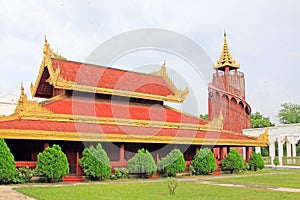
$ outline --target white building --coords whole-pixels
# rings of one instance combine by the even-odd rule
[[[283,149],[285,142],[286,144],[286,153],[287,151],[286,159],[286,163],[291,164],[296,164],[296,158],[294,159],[291,157],[296,157],[296,144],[299,142],[300,138],[300,124],[287,124],[283,125],[279,125],[275,127],[262,128],[246,129],[243,130],[243,133],[247,135],[252,136],[258,137],[261,133],[264,133],[267,129],[269,133],[269,154],[271,158],[271,163],[273,166],[273,161],[275,157],[275,147],[276,149],[275,143],[278,142],[278,158],[281,166],[283,163],[283,156],[284,158],[283,151],[284,153]],[[261,150],[260,147],[255,147],[255,151],[260,154]]]

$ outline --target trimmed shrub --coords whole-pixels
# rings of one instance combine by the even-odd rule
[[[190,172],[191,170],[192,174],[199,175],[206,175],[215,171],[216,169],[216,161],[215,161],[213,152],[209,149],[207,148],[203,148],[205,149],[201,149],[194,157],[194,161],[193,159],[190,168]]]
[[[120,179],[121,178],[128,178],[129,172],[127,168],[115,168],[115,176]]]
[[[222,162],[222,167],[220,168],[224,171],[225,171],[229,170],[231,174],[232,173],[237,173],[244,169],[244,163],[242,157],[239,152],[234,149],[230,149],[230,153],[224,158]]]
[[[176,175],[176,173],[180,173],[185,171],[186,165],[183,154],[182,153],[179,149],[175,149],[171,151],[166,157],[162,158],[158,164],[158,170],[160,174],[164,174],[167,176],[171,177],[175,177]]]
[[[92,180],[101,180],[109,178],[111,174],[111,169],[110,160],[106,152],[102,147],[100,143],[98,143],[95,149],[93,146],[89,148],[85,148],[83,151],[83,156],[79,161],[80,166],[83,167],[84,173],[88,176],[90,176]]]
[[[261,155],[262,154],[260,154],[253,152],[252,155],[248,161],[248,165],[250,170],[255,171],[257,171],[259,168],[260,170],[264,168],[264,161]]]
[[[63,177],[65,177],[69,172],[69,166],[68,161],[66,156],[62,151],[59,145],[54,145],[51,147],[47,147],[45,151],[38,154],[37,159],[36,167],[36,171],[37,175],[42,176],[47,178],[49,183],[50,182],[61,181]]]
[[[3,139],[0,139],[0,184],[6,184],[10,183],[14,180],[16,172],[16,163],[15,165],[14,157],[9,148]]]
[[[156,172],[157,168],[157,167],[153,158],[149,151],[144,149],[139,149],[135,156],[131,158],[128,162],[128,167],[129,173],[133,173],[134,174],[138,173],[142,174],[147,174],[150,176],[151,176]]]

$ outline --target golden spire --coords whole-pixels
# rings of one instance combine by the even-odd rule
[[[240,64],[236,64],[236,62],[232,57],[229,50],[226,38],[226,33],[224,30],[224,43],[221,55],[217,63],[217,65],[214,65],[213,68],[223,70],[225,70],[225,67],[228,66],[231,68],[229,69],[236,69],[240,68]]]

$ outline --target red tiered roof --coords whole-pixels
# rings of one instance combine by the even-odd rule
[[[122,90],[162,96],[174,95],[174,92],[165,81],[162,77],[153,75],[145,74],[129,71],[118,69],[110,68],[89,64],[87,64],[65,60],[51,59],[52,62],[52,66],[54,70],[60,69],[60,74],[65,80],[73,82],[79,85],[89,86],[99,88],[104,88],[118,90]]]
[[[156,104],[154,105],[141,104],[125,102],[123,103],[111,101],[103,101],[95,100],[93,101],[85,99],[71,98],[64,98],[42,106],[55,113],[62,114],[82,115],[87,116],[101,117],[108,118],[117,118],[137,120],[145,120],[167,122],[187,123],[194,124],[206,124],[206,122],[198,118],[173,110],[167,108],[167,107]]]

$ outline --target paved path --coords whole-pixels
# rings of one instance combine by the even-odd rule
[[[49,184],[51,185],[44,184],[40,184],[10,185],[0,186],[0,200],[34,200],[34,199],[26,196],[17,192],[12,188],[23,187],[43,187],[54,186],[58,187],[63,186],[84,185],[89,184],[124,184],[142,182],[157,182],[166,181],[163,179],[139,179],[141,180],[115,181],[92,182],[87,183],[81,182],[83,183],[67,183]],[[254,188],[259,188],[269,190],[285,192],[295,192],[300,193],[300,189],[294,188],[290,188],[271,186],[254,185],[244,184],[238,184],[226,183],[214,182],[213,179],[223,178],[227,178],[247,176],[254,176],[267,175],[283,173],[288,173],[286,172],[275,172],[277,173],[260,174],[238,175],[226,175],[214,176],[204,177],[206,176],[198,177],[183,177],[176,179],[179,181],[186,181],[195,182],[201,184],[215,185],[227,187],[231,187]]]
[[[16,186],[5,185],[6,186],[1,185],[3,186],[0,186],[0,200],[33,200],[35,199],[26,196],[12,189],[12,188]]]

